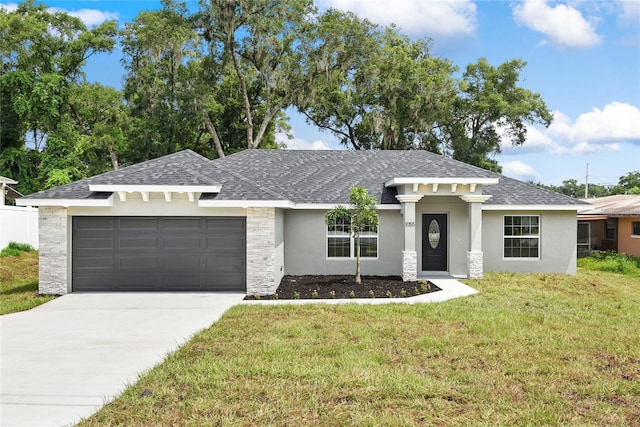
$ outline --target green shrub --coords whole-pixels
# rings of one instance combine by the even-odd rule
[[[629,276],[636,276],[640,277],[640,257],[634,257],[624,254],[608,251],[594,251],[591,256],[584,258],[578,259],[578,267],[593,270],[597,270],[621,274]]]
[[[12,240],[7,247],[3,249],[0,253],[0,257],[14,256],[18,256],[21,252],[31,252],[36,250],[30,245],[28,244],[13,242]]]

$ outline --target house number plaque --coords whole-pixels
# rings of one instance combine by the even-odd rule
[[[411,221],[407,221],[406,223],[405,221],[405,226],[408,227],[415,227],[415,222]]]

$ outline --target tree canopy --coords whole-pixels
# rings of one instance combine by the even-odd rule
[[[501,140],[518,145],[525,143],[527,124],[549,125],[552,117],[540,95],[520,86],[521,76],[526,63],[517,59],[493,66],[483,58],[460,73],[450,60],[433,55],[429,39],[412,40],[395,27],[381,27],[348,12],[331,9],[319,13],[312,0],[201,0],[198,5],[172,0],[163,0],[161,10],[141,11],[131,22],[121,23],[119,31],[114,20],[89,28],[78,18],[27,0],[10,13],[0,8],[0,30],[2,65],[0,80],[0,173],[20,181],[18,189],[25,194],[187,148],[214,159],[244,149],[277,148],[276,131],[289,129],[284,111],[293,107],[306,116],[309,122],[334,134],[349,149],[426,149],[492,170],[500,170],[492,156],[500,152]],[[121,48],[125,72],[122,89],[85,82],[84,65],[93,54],[111,52],[117,43]]]

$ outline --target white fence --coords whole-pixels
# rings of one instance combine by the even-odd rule
[[[33,207],[0,206],[0,249],[4,248],[12,241],[19,243],[27,243],[37,249],[39,245],[38,228],[38,209]]]

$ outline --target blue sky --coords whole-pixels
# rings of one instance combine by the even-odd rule
[[[550,128],[533,127],[529,129],[527,141],[520,147],[503,146],[503,152],[496,157],[506,175],[519,179],[558,185],[568,178],[584,182],[588,163],[590,183],[615,184],[620,176],[640,168],[640,0],[607,1],[569,0],[476,1],[468,0],[441,1],[419,0],[315,0],[321,10],[330,7],[351,11],[380,25],[395,24],[413,38],[432,37],[434,55],[448,58],[461,69],[484,56],[494,66],[514,58],[522,59],[528,63],[522,74],[521,86],[541,94],[555,118]],[[91,26],[108,19],[116,19],[121,26],[132,19],[140,10],[161,8],[159,0],[97,0],[93,1],[47,0],[45,4],[77,15]],[[289,111],[295,139],[285,141],[290,148],[341,148],[331,134],[307,125],[299,115]],[[123,70],[119,62],[120,52],[92,58],[86,68],[87,79],[120,88]],[[0,1],[5,9],[12,10],[17,2]],[[197,8],[197,1],[187,1],[191,8]]]

